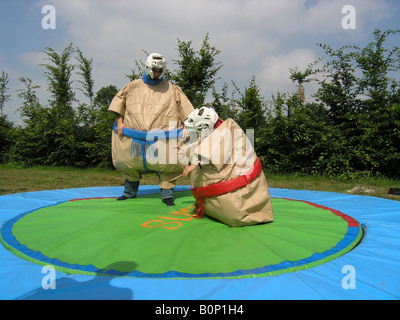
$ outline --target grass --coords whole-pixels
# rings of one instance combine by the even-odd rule
[[[47,190],[87,187],[110,186],[121,186],[125,183],[122,174],[114,170],[98,169],[83,169],[64,167],[50,167],[36,166],[27,168],[10,165],[0,165],[0,195],[24,192]],[[357,185],[372,188],[376,192],[369,194],[360,192],[354,194],[361,195],[365,195],[390,199],[400,201],[400,196],[388,195],[388,188],[400,188],[400,180],[395,180],[380,178],[362,178],[357,181],[342,181],[319,176],[313,176],[281,174],[272,174],[266,173],[267,182],[271,188],[278,188],[304,190],[324,191],[340,193],[345,193]],[[155,174],[144,174],[141,183],[143,185],[158,185],[158,179]],[[191,180],[182,178],[177,179],[177,184],[184,185],[189,185]]]
[[[321,176],[292,175],[288,174],[279,175],[266,173],[266,176],[269,186],[275,188],[283,188],[299,190],[306,190],[321,191],[351,194],[347,192],[357,186],[364,187],[368,187],[374,190],[374,193],[357,192],[352,194],[377,197],[400,201],[400,196],[392,195],[388,194],[389,188],[400,188],[400,180],[395,180],[383,178],[374,178],[370,177],[360,178],[354,181],[344,181]]]
[[[122,174],[114,170],[100,169],[83,169],[67,167],[58,167],[36,166],[27,168],[10,165],[0,165],[0,195],[24,192],[60,189],[107,186],[124,186],[124,179]],[[158,179],[155,174],[144,174],[141,183],[143,185],[158,185]],[[190,184],[190,180],[179,178],[177,184]]]

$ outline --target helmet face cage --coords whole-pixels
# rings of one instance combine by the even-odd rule
[[[188,119],[184,123],[187,129],[194,131],[200,136],[204,138],[208,136],[211,132],[213,130],[214,126],[218,119],[218,114],[212,109],[204,107],[194,110],[190,115],[189,113]]]
[[[153,53],[151,54],[150,54],[146,61],[145,66],[145,70],[146,74],[150,79],[154,80],[154,76],[153,69],[154,68],[162,69],[161,76],[160,74],[159,79],[163,78],[165,72],[166,66],[166,62],[162,55],[157,53]]]

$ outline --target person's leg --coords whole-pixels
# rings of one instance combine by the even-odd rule
[[[161,187],[161,196],[162,202],[166,204],[168,206],[174,206],[174,200],[173,189],[162,189]]]
[[[116,199],[119,200],[124,200],[128,199],[135,198],[137,194],[139,186],[139,181],[130,181],[127,179],[125,179],[125,185],[123,195]]]
[[[159,186],[161,190],[161,198],[162,202],[166,204],[168,206],[174,206],[174,198],[173,189],[176,185],[175,180],[172,178],[176,177],[176,174],[174,174],[158,173],[159,179]]]

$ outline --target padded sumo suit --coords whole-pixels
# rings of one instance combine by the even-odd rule
[[[124,173],[126,179],[130,181],[139,181],[143,172],[154,171],[159,174],[159,187],[165,189],[171,189],[175,187],[175,181],[168,181],[182,172],[183,167],[177,160],[175,147],[177,143],[177,134],[182,130],[184,121],[190,112],[194,110],[192,105],[186,96],[179,87],[164,80],[154,85],[148,85],[141,78],[131,82],[119,91],[112,101],[108,110],[125,117],[123,121],[128,129],[123,129],[124,135],[119,135],[114,127],[112,134],[112,156],[113,166]],[[157,135],[150,135],[154,130],[162,133]]]
[[[263,172],[261,164],[255,153],[251,144],[244,132],[234,120],[230,119],[223,121],[219,119],[210,135],[205,138],[189,145],[184,145],[183,151],[186,156],[191,155],[191,163],[201,160],[201,166],[197,166],[195,170],[191,172],[192,193],[196,200],[195,208],[199,217],[205,214],[222,222],[232,227],[254,225],[273,221],[273,211],[267,182]]]

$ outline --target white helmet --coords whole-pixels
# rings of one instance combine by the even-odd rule
[[[184,123],[186,128],[189,130],[193,130],[203,137],[207,137],[213,129],[215,124],[218,120],[218,115],[213,109],[205,107],[201,107],[200,109],[196,109],[188,115],[188,117]]]
[[[157,53],[151,53],[148,57],[145,63],[145,70],[146,74],[150,79],[154,80],[153,68],[155,68],[162,69],[162,73],[159,77],[160,80],[164,75],[166,67],[166,62],[162,55]]]

